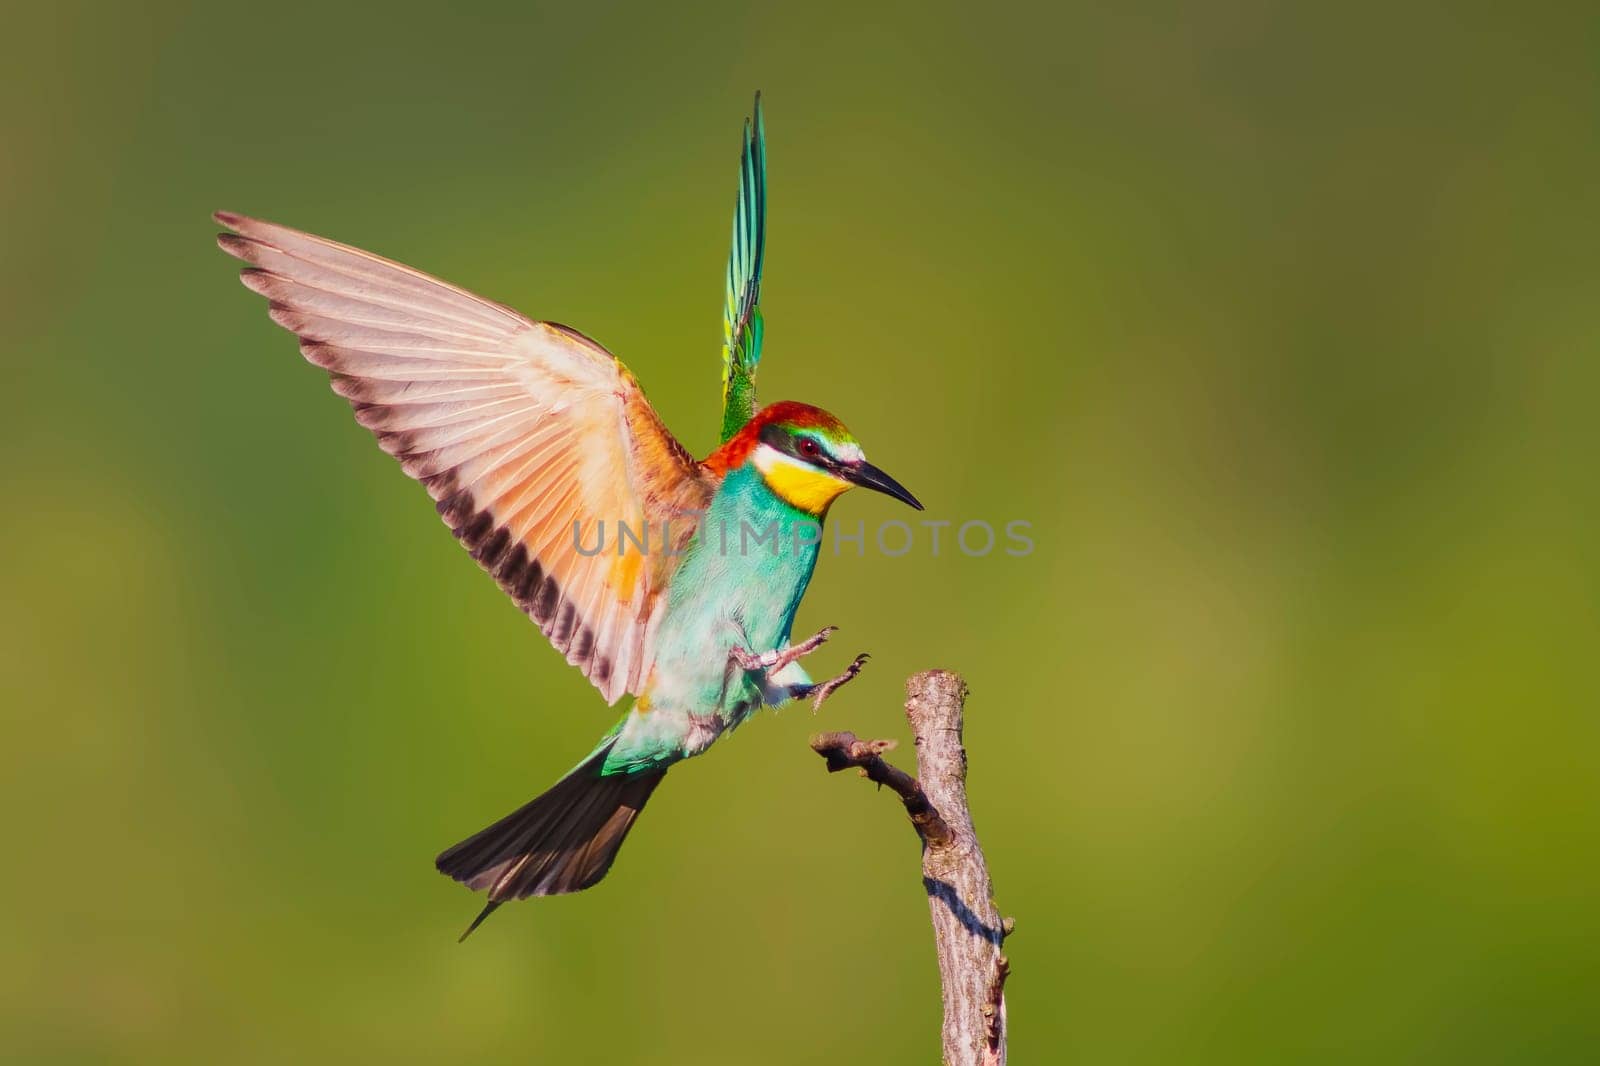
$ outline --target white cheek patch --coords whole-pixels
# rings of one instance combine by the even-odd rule
[[[752,456],[755,466],[764,474],[768,473],[780,462],[787,462],[789,458],[765,443],[761,443],[757,447]]]

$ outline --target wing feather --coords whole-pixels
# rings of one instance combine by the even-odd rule
[[[577,543],[592,545],[602,523],[612,535],[621,521],[637,531],[677,518],[676,548],[691,532],[681,515],[705,507],[716,482],[663,427],[630,373],[602,347],[565,326],[537,321],[379,256],[270,223],[220,212],[216,219],[235,232],[219,235],[219,246],[249,265],[240,273],[245,286],[267,299],[272,320],[298,335],[303,357],[330,372],[332,386],[408,475],[424,483],[452,532],[551,641],[610,701],[640,690],[675,555],[653,544],[649,555],[580,554]]]
[[[722,385],[724,406],[722,436],[724,442],[736,434],[756,411],[754,380],[761,355],[763,326],[759,303],[764,258],[766,199],[766,161],[764,123],[759,92],[755,100],[753,119],[745,122],[741,151],[740,184],[733,222],[731,248],[726,272]]]

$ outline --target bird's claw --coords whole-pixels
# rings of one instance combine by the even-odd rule
[[[760,654],[756,654],[745,648],[736,645],[730,648],[730,658],[741,670],[752,671],[769,668],[776,660],[778,652],[774,650]]]
[[[797,695],[811,700],[814,715],[819,712],[823,703],[838,689],[856,677],[870,657],[869,653],[860,653],[843,672],[834,677],[812,685],[801,691]]]
[[[823,628],[803,641],[783,649],[774,649],[758,654],[737,645],[730,649],[730,657],[735,664],[745,671],[763,670],[770,673],[782,668],[817,649],[839,628],[831,625]]]

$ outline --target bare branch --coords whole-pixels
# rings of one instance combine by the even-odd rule
[[[901,799],[911,822],[925,842],[946,843],[951,833],[942,818],[929,802],[917,779],[883,760],[881,754],[896,747],[898,743],[892,740],[861,741],[849,732],[818,734],[811,739],[811,747],[826,759],[829,773],[857,766],[864,777],[895,792]]]
[[[906,713],[917,746],[918,778],[887,763],[881,756],[896,745],[892,740],[861,740],[847,731],[812,737],[811,747],[826,759],[830,773],[855,767],[868,779],[896,793],[923,842],[922,877],[929,904],[941,977],[943,1008],[943,1061],[949,1066],[1004,1066],[1006,1059],[1006,1012],[1004,988],[1011,967],[1000,946],[1016,924],[998,913],[984,856],[975,835],[966,796],[966,755],[962,742],[965,684],[957,674],[930,670],[908,679]]]

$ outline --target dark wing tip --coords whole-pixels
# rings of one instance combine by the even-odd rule
[[[762,112],[762,91],[758,89],[754,92],[754,97],[751,114],[745,119],[743,130],[743,141],[747,152],[764,140]]]
[[[283,276],[265,268],[250,266],[240,269],[240,279],[245,288],[268,299],[270,306],[273,302],[282,305],[281,291],[281,283],[287,280]]]
[[[256,220],[233,212],[217,211],[212,214],[212,220],[235,232],[217,233],[216,240],[220,249],[240,259],[250,259],[249,249],[259,243],[246,234]]]

